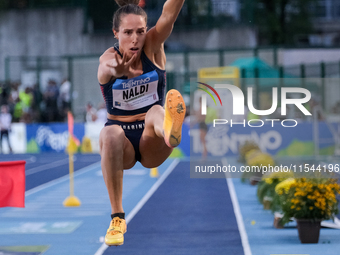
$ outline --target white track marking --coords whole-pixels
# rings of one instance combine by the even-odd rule
[[[132,219],[144,205],[155,192],[164,181],[177,165],[179,163],[179,159],[175,159],[167,169],[150,189],[138,203],[133,209],[133,210],[127,215],[126,220],[127,225]],[[97,251],[94,255],[102,255],[109,246],[107,246],[104,242],[102,245]]]
[[[248,238],[244,224],[243,219],[238,201],[236,193],[230,173],[226,172],[226,180],[227,182],[230,195],[233,206],[234,212],[237,222],[238,227],[240,234],[243,248],[244,252],[244,255],[252,255],[252,254],[249,243]],[[227,160],[228,159],[224,158],[223,157],[222,162],[224,166],[228,165]]]
[[[30,191],[26,191],[25,194],[26,197],[30,195],[55,185],[62,182],[70,180],[69,179],[69,174],[68,174],[64,176],[46,183],[29,190]],[[75,171],[74,176],[75,177],[85,173],[92,170],[97,167],[99,167],[101,166],[100,162],[96,162],[96,163],[90,165],[79,170]]]

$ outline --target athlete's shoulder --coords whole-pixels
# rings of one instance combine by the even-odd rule
[[[164,46],[163,44],[158,47],[153,47],[153,44],[150,42],[146,42],[143,48],[145,55],[156,67],[162,70],[166,69],[165,68],[166,58],[164,50]]]
[[[101,63],[107,60],[111,60],[115,58],[117,56],[115,55],[120,55],[116,48],[115,47],[111,47],[109,48],[101,55],[99,59]]]
[[[104,53],[104,54],[107,53],[116,53],[115,47],[109,47]]]
[[[147,33],[145,42],[144,47],[145,50],[148,51],[153,52],[151,53],[157,54],[163,51],[164,51],[164,42],[159,42],[158,34],[156,30],[156,29],[155,25],[154,27],[150,28]]]

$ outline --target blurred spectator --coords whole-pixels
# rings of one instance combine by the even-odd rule
[[[32,95],[33,97],[33,101],[31,106],[32,112],[31,110],[32,116],[32,120],[35,121],[39,121],[41,120],[40,113],[41,115],[40,106],[42,99],[42,93],[40,92],[39,85],[37,84],[35,84],[31,90]]]
[[[43,117],[44,121],[51,122],[58,121],[59,119],[58,106],[57,100],[58,102],[59,90],[57,84],[54,80],[49,80],[46,90],[43,95],[43,99],[45,104],[45,110],[44,115]]]
[[[18,93],[14,92],[13,91],[13,86],[14,88],[12,81],[9,85],[9,90],[7,102],[9,107],[9,112],[13,114],[16,102],[15,103],[15,96],[17,93],[17,97],[16,98],[18,98]],[[12,95],[13,93],[14,95],[14,96]],[[13,121],[15,121],[14,118]]]
[[[305,106],[307,109],[312,115],[313,116],[306,116],[311,120],[316,117],[317,117],[318,120],[324,120],[324,115],[323,110],[321,104],[321,98],[318,94],[314,93],[312,93],[310,101]],[[314,111],[314,110],[316,110],[316,116]]]
[[[90,102],[89,102],[86,107],[86,117],[85,115],[86,122],[92,122],[96,121],[97,117],[97,112],[96,110]]]
[[[33,97],[32,90],[30,87],[26,87],[24,91],[20,91],[19,93],[19,97],[21,104],[22,110],[22,114],[20,120],[21,121],[26,123],[30,123],[32,120],[32,112],[31,108],[33,101]]]
[[[199,126],[200,134],[200,140],[202,144],[203,149],[202,154],[202,159],[204,159],[206,158],[208,153],[206,143],[206,136],[208,131],[208,127],[206,123],[206,121],[207,115],[202,115],[202,99],[203,98],[199,97],[199,106],[200,106],[199,110],[195,112],[195,119]]]
[[[19,90],[20,84],[19,82],[15,82],[11,84],[11,86],[10,99],[14,102],[16,102],[19,97]]]
[[[9,114],[9,109],[7,105],[3,105],[1,106],[0,123],[0,152],[2,152],[2,145],[3,137],[6,137],[7,139],[8,146],[10,151],[10,153],[12,153],[12,149],[9,138],[9,132],[11,131],[11,127],[12,117],[10,113]]]
[[[4,97],[3,95],[4,89],[3,90],[4,85],[0,83],[0,101],[1,105]]]
[[[19,97],[19,88],[21,84],[18,82],[12,82],[11,85],[11,89],[8,101],[9,111],[10,112],[12,113],[13,117],[12,121],[15,122],[19,122],[22,116],[23,108],[23,106],[20,98]]]
[[[61,116],[64,121],[70,108],[70,95],[71,85],[70,81],[66,78],[65,78],[62,83],[60,87],[60,96],[59,96],[61,107]]]
[[[104,102],[101,102],[98,107],[97,116],[96,122],[104,125],[107,121],[107,113],[106,106]]]
[[[331,110],[331,113],[339,114],[340,112],[340,101],[337,101],[333,106]]]
[[[19,97],[18,97],[14,103],[13,112],[13,122],[19,122],[21,119],[23,112],[23,106],[21,101]]]
[[[4,83],[0,85],[0,104],[2,105],[6,104],[6,105],[8,104],[9,92],[8,84],[6,83]]]

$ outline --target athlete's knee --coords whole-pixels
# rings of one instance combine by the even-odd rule
[[[159,114],[163,114],[164,112],[164,108],[160,105],[155,105],[151,107],[146,114],[146,118],[154,117],[156,113],[157,114],[158,113]]]
[[[164,113],[164,109],[162,106],[158,105],[153,105],[148,111],[145,118],[145,125],[146,129],[153,128],[155,124],[156,122],[157,124],[157,120],[163,121]]]
[[[163,106],[159,105],[155,105],[153,106],[148,110],[151,111],[159,111],[164,110]]]
[[[119,151],[120,150],[122,151],[124,147],[125,134],[122,128],[116,125],[112,125],[114,126],[110,126],[103,128],[100,134],[100,139],[99,143],[101,152],[104,150],[110,150],[111,152],[115,150]]]
[[[142,166],[146,168],[151,168],[149,169],[157,167],[161,164],[155,162],[149,161],[141,161]]]

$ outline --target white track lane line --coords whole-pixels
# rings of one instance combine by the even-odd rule
[[[26,176],[43,171],[56,167],[68,164],[69,160],[70,159],[66,158],[64,159],[63,159],[53,162],[43,165],[26,170],[25,175],[26,173]]]
[[[59,178],[33,188],[28,191],[24,192],[26,197],[30,195],[55,185],[62,182],[70,180],[69,179],[69,174],[66,175]],[[87,172],[92,170],[98,167],[99,169],[101,166],[100,162],[96,162],[96,163],[90,165],[74,172],[74,177],[76,177]]]
[[[173,170],[176,167],[180,160],[179,159],[175,159],[163,174],[150,189],[126,217],[126,223],[128,224],[132,219],[144,205],[155,192]],[[107,246],[104,242],[102,245],[97,251],[94,255],[102,255],[109,246]]]
[[[244,252],[244,255],[252,255],[252,254],[249,243],[247,233],[245,228],[243,219],[238,201],[236,193],[230,173],[226,172],[226,180],[227,182],[230,195],[233,206],[234,212],[237,222],[238,227],[240,234],[243,248]],[[222,161],[222,165],[227,166],[228,164],[227,159],[223,157]]]

